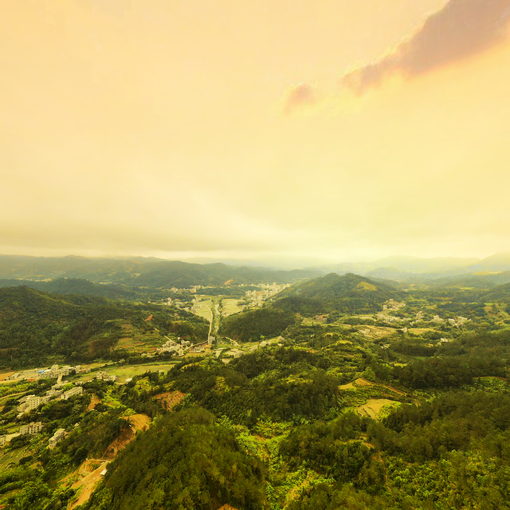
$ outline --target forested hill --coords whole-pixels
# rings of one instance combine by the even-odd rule
[[[333,311],[356,313],[366,313],[378,311],[384,302],[390,299],[397,298],[401,295],[396,288],[388,284],[362,277],[351,273],[341,276],[334,272],[323,277],[297,284],[283,291],[275,298],[274,305],[280,308],[288,309],[295,312],[304,313],[316,311],[322,313]]]
[[[486,303],[495,302],[506,303],[510,303],[510,283],[498,286],[480,296],[480,300]]]
[[[142,295],[147,294],[148,290],[128,287],[123,285],[105,284],[94,283],[84,279],[66,278],[60,278],[48,281],[32,280],[0,279],[0,288],[24,286],[38,290],[51,293],[65,295],[77,295],[102,297],[112,299],[136,299]]]
[[[304,316],[309,316],[334,312],[338,313],[357,314],[375,313],[382,310],[382,304],[391,299],[403,298],[403,294],[390,284],[372,280],[354,274],[340,275],[332,273],[325,276],[301,283],[297,283],[275,296],[274,300],[261,309],[248,311],[231,316],[224,321],[222,333],[229,337],[244,341],[262,336],[275,336],[280,334],[289,326],[295,322],[297,314]]]
[[[313,270],[297,270],[289,271],[252,267],[238,267],[219,263],[211,264],[195,264],[151,258],[109,259],[74,257],[52,258],[9,256],[0,256],[0,279],[53,279],[64,278],[85,279],[98,283],[121,283],[133,286],[146,286],[158,288],[169,287],[189,287],[195,285],[220,285],[232,279],[235,283],[289,283],[316,276],[321,273]]]
[[[137,305],[88,296],[62,296],[49,294],[25,286],[0,289],[0,366],[18,367],[32,364],[36,361],[40,364],[59,355],[62,359],[87,360],[109,355],[119,339],[128,331],[130,335],[151,335],[156,327],[160,335],[176,334],[191,341],[204,341],[207,337],[208,325],[206,321],[187,312],[167,307],[163,308],[156,305]],[[150,314],[151,322],[145,321]]]

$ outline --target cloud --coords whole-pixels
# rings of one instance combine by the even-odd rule
[[[295,110],[305,106],[309,106],[313,105],[317,102],[317,98],[313,87],[307,84],[301,84],[291,89],[287,97],[284,109],[284,113],[288,115],[294,112]]]
[[[443,9],[430,16],[419,30],[409,39],[398,46],[396,50],[377,62],[360,68],[344,76],[343,81],[344,85],[361,94],[370,88],[379,85],[385,78],[397,74],[411,78],[479,53],[502,40],[506,34],[510,19],[510,4],[508,0],[450,0]]]

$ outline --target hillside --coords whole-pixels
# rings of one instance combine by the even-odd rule
[[[485,293],[480,296],[480,301],[486,303],[492,303],[496,302],[510,304],[510,283],[498,286]]]
[[[0,279],[0,288],[21,286],[25,286],[46,292],[64,295],[76,295],[102,297],[113,299],[135,299],[147,293],[140,289],[119,285],[94,283],[84,279],[70,278],[60,278],[48,281],[32,280]]]
[[[70,358],[77,360],[87,360],[102,356],[109,356],[119,339],[127,334],[151,341],[168,334],[174,333],[192,341],[205,340],[207,333],[207,322],[187,312],[171,308],[152,305],[138,305],[106,300],[101,298],[82,296],[62,296],[50,294],[27,287],[0,288],[0,365],[19,366],[34,364],[35,358],[40,365],[45,359],[57,357]],[[153,318],[149,324],[145,320],[150,314]]]
[[[505,271],[501,272],[485,272],[466,274],[453,277],[443,278],[437,279],[430,282],[431,284],[455,287],[488,288],[510,283],[510,271]]]
[[[307,316],[335,312],[339,313],[360,314],[373,313],[381,310],[384,302],[401,297],[401,293],[388,284],[374,281],[354,274],[340,275],[332,273],[325,276],[293,285],[273,298],[272,302],[257,310],[251,310],[230,316],[223,323],[221,334],[242,341],[254,340],[264,337],[272,337],[282,334],[287,327],[295,323],[297,316]]]
[[[396,289],[388,284],[362,277],[351,273],[341,276],[335,273],[331,273],[325,276],[294,285],[282,292],[275,298],[274,306],[291,311],[304,314],[335,311],[347,313],[370,313],[380,310],[383,303],[389,299],[399,298],[400,294]]]

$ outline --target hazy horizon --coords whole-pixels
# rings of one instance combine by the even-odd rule
[[[3,7],[0,54],[4,72],[0,84],[2,185],[0,189],[0,253],[53,256],[153,256],[166,258],[286,261],[364,261],[393,256],[481,258],[510,251],[508,189],[510,185],[508,135],[510,112],[510,11],[507,0],[424,0],[420,2],[367,0],[302,1],[297,4],[282,0],[254,2],[138,0],[5,0]]]

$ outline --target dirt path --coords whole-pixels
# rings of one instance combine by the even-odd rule
[[[108,447],[105,452],[105,457],[101,459],[87,459],[73,473],[62,480],[62,482],[78,477],[71,487],[79,492],[77,498],[68,504],[67,510],[72,510],[88,501],[90,497],[106,472],[107,466],[118,454],[123,449],[135,438],[137,432],[147,430],[151,423],[150,417],[144,414],[135,414],[125,418],[130,423],[130,427],[124,430]]]
[[[75,482],[71,487],[78,490],[78,498],[68,505],[68,510],[72,510],[80,505],[84,504],[90,497],[102,478],[102,474],[108,466],[109,460],[95,459],[87,459],[78,469],[77,474],[82,476],[82,478]]]
[[[91,411],[91,410],[95,409],[96,406],[101,403],[101,399],[95,394],[93,394],[91,398],[90,402],[87,408],[87,411]]]

